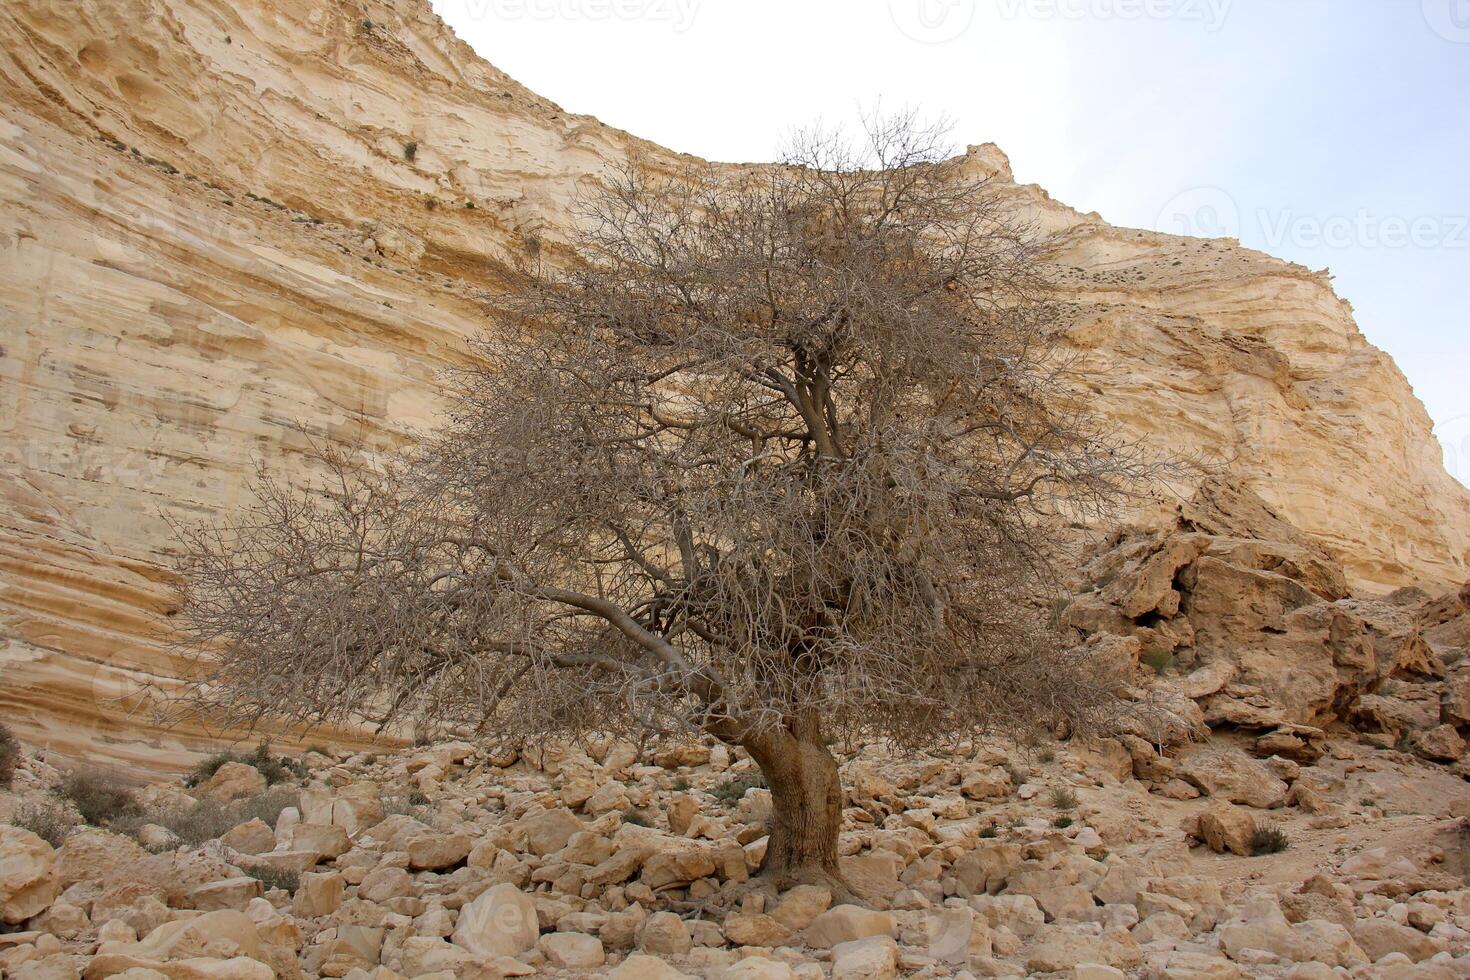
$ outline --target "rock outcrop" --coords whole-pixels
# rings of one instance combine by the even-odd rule
[[[0,710],[26,738],[65,755],[104,754],[141,766],[175,767],[209,741],[202,727],[157,728],[137,702],[138,687],[189,674],[168,643],[167,620],[175,602],[167,521],[205,519],[242,503],[255,465],[297,480],[312,478],[300,452],[307,438],[392,448],[436,417],[436,372],[463,357],[463,339],[487,325],[483,302],[509,256],[560,249],[577,186],[636,149],[668,167],[691,161],[548,103],[483,62],[418,0],[293,4],[270,0],[77,0],[60,13],[52,0],[10,0],[0,11],[0,604]],[[1470,538],[1470,494],[1444,472],[1426,414],[1391,361],[1365,341],[1326,276],[1223,242],[1112,228],[1013,181],[1003,154],[987,145],[969,156],[1060,242],[1054,259],[1079,318],[1068,339],[1095,380],[1092,395],[1127,433],[1215,459],[1311,540],[1310,554],[1337,559],[1350,586],[1375,590],[1463,581]],[[1290,585],[1270,597],[1275,656],[1292,656],[1293,636],[1339,629]],[[1344,634],[1341,664],[1312,666],[1310,692],[1282,707],[1304,717],[1335,706],[1342,677],[1364,669]],[[1239,569],[1254,589],[1269,557],[1215,553],[1190,559],[1206,585]],[[1246,627],[1200,607],[1196,650],[1203,661],[1224,631]]]
[[[1161,529],[1122,529],[1100,543],[1082,569],[1083,585],[1063,614],[1083,647],[1128,672],[1150,696],[1197,704],[1200,722],[1209,729],[1248,735],[1259,755],[1310,764],[1321,758],[1327,729],[1337,726],[1385,748],[1399,748],[1470,774],[1465,756],[1470,687],[1470,585],[1436,595],[1411,586],[1374,598],[1352,597],[1342,564],[1248,491],[1219,482],[1208,484]],[[1216,789],[1184,765],[1178,771],[1135,745],[1135,773],[1162,783],[1178,777],[1210,794]],[[1258,806],[1281,804],[1285,790],[1223,772],[1217,760],[1206,777],[1273,800],[1225,798]]]

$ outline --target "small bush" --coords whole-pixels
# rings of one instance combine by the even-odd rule
[[[294,893],[299,887],[299,876],[297,872],[262,865],[242,868],[249,876],[261,881],[267,889],[277,888]]]
[[[684,792],[690,789],[691,784],[688,778],[681,776],[673,781],[672,787],[674,791]]]
[[[417,141],[411,141],[403,145],[403,154],[405,159],[411,162],[415,160],[419,145]]]
[[[420,793],[411,793],[382,797],[382,804],[387,815],[402,815],[409,816],[423,823],[429,823],[432,819],[425,804],[413,802],[415,798],[423,798],[427,803],[427,798]]]
[[[106,826],[121,819],[138,816],[140,808],[131,790],[122,779],[113,773],[101,770],[80,770],[67,776],[60,788],[60,795],[70,801],[84,820],[95,826]]]
[[[184,784],[189,787],[196,787],[209,781],[223,765],[229,762],[239,760],[235,755],[227,753],[221,753],[209,757],[199,762],[184,778]]]
[[[431,802],[429,797],[423,791],[415,790],[409,793],[407,797],[407,801],[410,806],[419,807],[428,806]]]
[[[1049,794],[1051,806],[1056,809],[1064,811],[1071,810],[1077,806],[1078,800],[1076,794],[1070,788],[1058,787],[1051,790]]]
[[[22,756],[21,745],[7,726],[0,724],[0,787],[9,788],[13,783],[14,775]]]
[[[734,804],[743,798],[748,790],[752,788],[767,788],[767,783],[762,775],[757,773],[749,775],[730,779],[713,790],[713,795],[718,799],[727,804]]]
[[[236,826],[258,818],[273,827],[283,810],[299,804],[299,794],[283,788],[273,788],[263,793],[227,803],[211,800],[202,801],[192,808],[148,811],[137,824],[153,823],[164,827],[176,835],[183,844],[195,846],[220,837]]]
[[[1286,850],[1290,845],[1289,836],[1278,827],[1264,826],[1256,829],[1251,838],[1251,851],[1254,856],[1279,853]]]
[[[262,740],[249,755],[225,752],[209,757],[199,763],[184,779],[185,786],[196,787],[209,781],[224,764],[231,762],[244,763],[256,768],[270,785],[304,777],[307,773],[306,767],[299,761],[272,755],[270,743]]]
[[[52,796],[38,801],[26,803],[18,807],[11,821],[14,825],[30,831],[45,840],[54,847],[59,847],[76,827],[75,819],[64,804]]]
[[[640,827],[649,827],[650,823],[644,814],[636,810],[629,810],[624,812],[622,818],[622,823]]]
[[[998,829],[994,826],[988,826],[979,831],[979,837],[983,839],[992,839],[998,837]]]
[[[1039,755],[1039,760],[1044,764],[1049,764],[1055,761],[1056,757],[1055,752],[1051,749],[1044,749]]]
[[[1068,816],[1058,816],[1053,822],[1053,826],[1059,829],[1064,829],[1070,827],[1074,822],[1072,818]]]
[[[257,818],[274,827],[284,809],[300,806],[300,795],[298,791],[285,787],[273,787],[264,793],[238,801],[231,805],[239,810],[237,814],[243,820]]]
[[[1150,650],[1140,657],[1141,662],[1153,669],[1156,674],[1162,675],[1173,665],[1174,659],[1173,654],[1163,650]]]

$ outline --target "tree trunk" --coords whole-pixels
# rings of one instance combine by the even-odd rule
[[[819,726],[815,722],[754,740],[745,746],[762,770],[772,795],[773,817],[762,874],[780,888],[806,883],[826,885],[845,896],[849,895],[838,865],[837,848],[842,816],[842,792],[837,763],[821,739]]]

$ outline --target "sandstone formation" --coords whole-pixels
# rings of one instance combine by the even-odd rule
[[[1435,595],[1410,586],[1378,598],[1352,598],[1342,564],[1247,491],[1212,482],[1160,529],[1121,529],[1103,542],[1082,570],[1083,586],[1062,614],[1084,648],[1120,669],[1143,689],[1139,699],[1187,708],[1163,714],[1177,723],[1171,732],[1150,731],[1142,721],[1127,738],[1137,776],[1159,784],[1181,779],[1208,794],[1260,807],[1285,803],[1287,787],[1269,772],[1248,773],[1249,760],[1216,752],[1177,765],[1148,747],[1180,745],[1203,729],[1245,737],[1256,754],[1311,766],[1322,757],[1329,729],[1351,728],[1372,744],[1409,751],[1470,776],[1470,760],[1464,759],[1470,702],[1470,585]]]
[[[508,257],[558,252],[577,187],[635,149],[670,167],[691,161],[543,101],[476,57],[419,0],[307,3],[157,0],[10,0],[0,11],[0,575],[0,710],[27,740],[65,756],[106,755],[142,767],[176,767],[209,741],[199,725],[159,730],[138,691],[189,673],[168,642],[167,618],[175,603],[167,520],[209,519],[243,502],[254,467],[309,481],[300,451],[308,438],[380,448],[401,444],[436,417],[436,371],[462,357],[462,340],[486,324],[483,302]],[[1079,314],[1069,339],[1094,379],[1090,393],[1122,428],[1161,447],[1199,451],[1297,528],[1313,561],[1340,563],[1343,582],[1293,581],[1331,604],[1346,601],[1312,587],[1378,592],[1416,583],[1434,592],[1466,578],[1470,494],[1445,473],[1424,411],[1391,361],[1365,341],[1326,276],[1236,246],[1111,227],[1013,181],[1004,155],[989,145],[969,153],[1043,227],[1058,234],[1057,271]],[[1280,708],[1303,719],[1336,707],[1337,686],[1366,668],[1345,645],[1340,664],[1311,666],[1312,690]],[[1292,658],[1293,636],[1334,631],[1337,615],[1281,593],[1271,615],[1290,618],[1271,655]],[[1269,560],[1230,553],[1191,558],[1208,594],[1217,578]],[[1202,665],[1235,624],[1200,608],[1196,653]],[[1424,732],[1425,752],[1453,750],[1449,732]],[[1262,687],[1244,662],[1238,686]]]

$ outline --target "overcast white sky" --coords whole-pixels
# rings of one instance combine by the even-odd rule
[[[485,58],[549,100],[673,148],[720,161],[770,160],[792,128],[820,119],[847,124],[876,103],[950,117],[957,145],[995,141],[1009,154],[1018,180],[1039,183],[1062,201],[1121,225],[1181,233],[1234,235],[1249,245],[1332,273],[1369,339],[1395,357],[1438,425],[1452,471],[1470,483],[1470,396],[1465,349],[1470,335],[1470,0],[434,0],[436,10]]]

